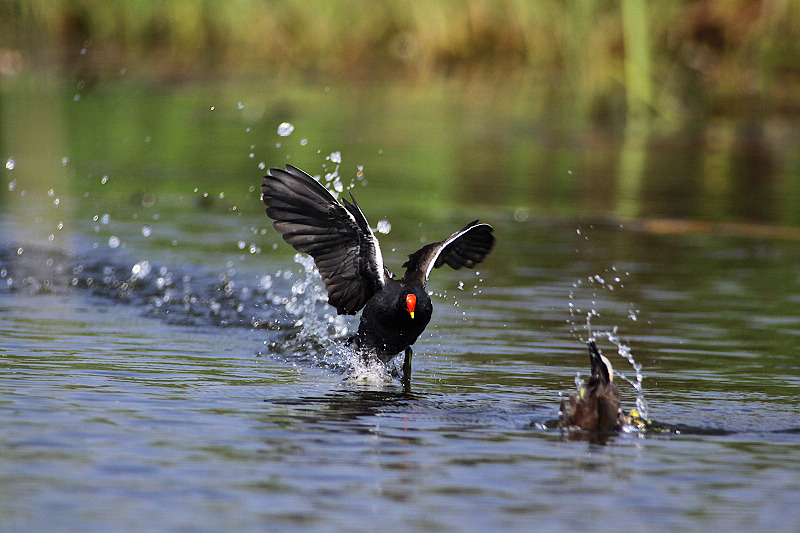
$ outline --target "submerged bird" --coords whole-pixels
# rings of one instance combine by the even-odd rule
[[[569,395],[569,406],[562,398],[558,427],[564,429],[578,429],[588,431],[604,432],[617,431],[624,425],[628,423],[628,418],[620,407],[620,401],[618,388],[614,380],[613,368],[609,360],[601,354],[592,338],[587,344],[590,352],[591,370],[591,376],[578,395]]]
[[[312,255],[327,290],[329,304],[336,308],[339,314],[354,314],[364,308],[355,341],[362,353],[373,355],[385,363],[404,350],[403,379],[408,384],[412,353],[411,347],[429,323],[432,313],[432,303],[425,289],[431,270],[446,264],[455,269],[474,266],[484,260],[494,245],[493,227],[475,220],[443,241],[427,244],[411,255],[403,266],[406,270],[402,278],[397,279],[385,268],[379,244],[364,215],[351,193],[351,202],[345,199],[341,203],[323,186],[309,175],[294,166],[286,165],[286,170],[272,168],[263,179],[262,196],[267,215],[274,220],[273,226],[295,250]]]

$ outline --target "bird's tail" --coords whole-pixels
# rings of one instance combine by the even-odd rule
[[[613,379],[613,369],[609,360],[601,354],[593,338],[587,342],[590,354],[591,370],[592,376],[596,377],[601,380],[602,383],[610,383]]]

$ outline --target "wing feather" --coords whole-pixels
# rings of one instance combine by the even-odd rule
[[[409,256],[409,260],[403,265],[406,270],[403,280],[421,282],[424,286],[433,268],[438,268],[445,264],[455,269],[459,269],[463,267],[471,268],[482,261],[491,250],[494,244],[493,228],[487,224],[476,221],[472,222],[443,241],[428,244]]]
[[[300,252],[308,254],[313,257],[328,292],[330,304],[334,306],[340,314],[356,314],[385,283],[383,259],[378,242],[354,198],[339,203],[329,191],[312,177],[294,166],[286,165],[286,170],[273,168],[263,179],[262,198],[266,206],[266,214],[274,220],[273,226],[286,242]]]

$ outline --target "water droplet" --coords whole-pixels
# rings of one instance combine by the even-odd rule
[[[13,191],[15,189],[17,182],[17,180],[13,180],[9,183],[8,187],[9,191]]]
[[[109,238],[108,242],[108,246],[113,249],[114,249],[120,246],[121,242],[119,238],[115,236],[113,236]]]
[[[101,179],[101,184],[106,184],[108,180],[108,175],[103,175]]]
[[[239,249],[244,249],[246,245],[246,242],[242,240],[239,240],[237,244]]]
[[[62,166],[67,166],[69,162],[69,159],[67,157],[63,157],[62,160]]]
[[[144,225],[141,230],[142,234],[144,237],[148,237],[150,236],[152,231],[150,226],[148,225]]]
[[[238,102],[237,104],[237,108],[241,110],[242,109],[244,108],[244,104],[242,102]]]
[[[73,96],[73,100],[77,102],[78,101],[80,101],[81,97],[81,95],[80,94],[76,94]]]
[[[389,221],[385,219],[381,220],[377,223],[377,231],[380,233],[384,234],[388,234],[391,230],[391,225]]]
[[[133,266],[131,270],[133,279],[141,279],[146,277],[151,271],[151,267],[148,261],[142,261],[137,263]]]
[[[294,127],[291,123],[283,122],[278,127],[277,131],[280,136],[285,137],[290,135],[294,131]]]
[[[15,167],[16,162],[15,161],[13,158],[9,158],[6,163],[5,166],[8,170],[13,170]]]
[[[334,182],[333,185],[335,191],[340,193],[343,192],[343,185],[339,179],[338,177]]]
[[[224,199],[225,195],[224,197],[224,192],[222,192],[219,194],[219,198],[222,199]]]
[[[148,143],[152,141],[151,136],[146,136],[144,140],[145,143]]]
[[[108,213],[104,213],[100,219],[101,223],[105,225],[109,224],[110,220],[110,216]]]
[[[259,163],[258,167],[260,170],[264,170],[266,167],[265,163],[263,161]]]
[[[341,155],[339,151],[335,151],[337,152],[332,152],[330,155],[330,160],[335,163],[340,164],[341,164]]]
[[[308,141],[308,140],[304,138],[303,140],[302,138],[300,142],[301,146],[306,146]]]

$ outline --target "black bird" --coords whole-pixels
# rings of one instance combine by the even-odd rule
[[[328,292],[328,302],[341,314],[354,314],[364,308],[355,341],[362,353],[376,355],[382,362],[387,363],[399,353],[404,351],[403,380],[408,384],[412,352],[411,347],[431,320],[432,304],[425,288],[431,270],[446,264],[455,269],[473,267],[484,259],[494,245],[493,227],[475,220],[443,241],[427,244],[411,255],[403,267],[407,269],[402,278],[396,279],[385,266],[378,241],[351,193],[351,201],[343,199],[341,204],[327,189],[306,173],[292,165],[286,165],[286,170],[272,168],[263,179],[262,198],[267,207],[266,214],[274,220],[273,226],[295,250],[312,256]]]
[[[614,380],[613,368],[609,360],[601,354],[595,342],[592,338],[587,344],[590,352],[591,370],[591,376],[578,395],[569,395],[569,407],[562,398],[558,427],[564,429],[579,429],[587,431],[605,432],[616,431],[628,422],[628,418],[620,407],[620,401],[618,388]]]

